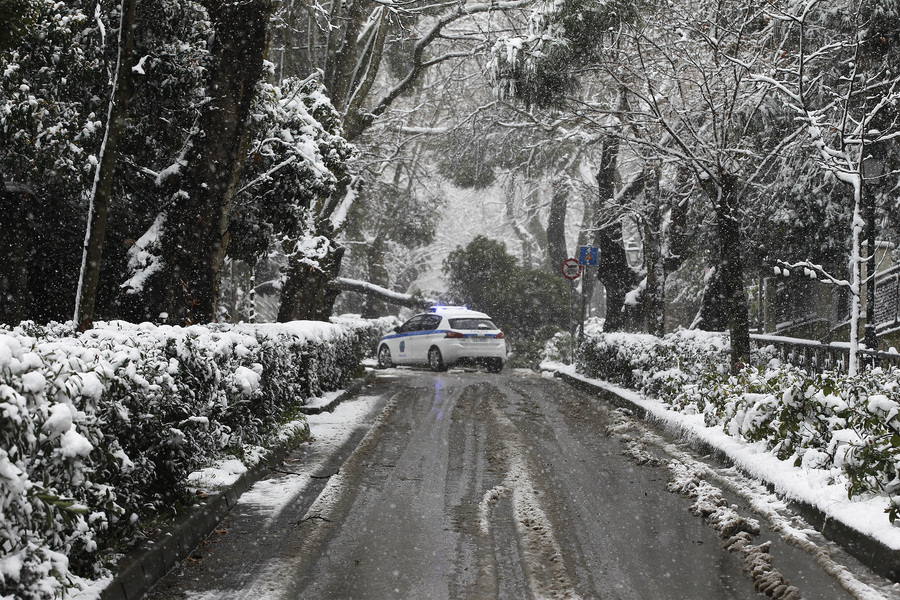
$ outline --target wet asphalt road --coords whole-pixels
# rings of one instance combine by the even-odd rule
[[[363,414],[361,425],[330,446],[326,435],[297,451],[280,470],[255,486],[198,551],[149,593],[150,599],[300,599],[592,598],[613,599],[760,599],[738,553],[728,551],[714,529],[689,511],[692,501],[665,488],[672,475],[662,460],[640,464],[626,453],[622,436],[606,435],[608,427],[624,418],[606,403],[555,380],[524,373],[430,372],[393,369],[383,372],[355,404],[338,408]],[[851,597],[804,552],[780,542],[762,523],[761,539],[772,539],[772,563],[807,598],[838,599]]]

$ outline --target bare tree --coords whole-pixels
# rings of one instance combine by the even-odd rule
[[[881,3],[865,1],[853,4],[850,10],[834,11],[834,3],[821,0],[810,0],[800,4],[781,2],[770,3],[765,14],[777,43],[761,47],[755,64],[749,64],[736,57],[731,59],[742,68],[756,67],[753,79],[778,91],[788,109],[795,114],[804,127],[806,135],[794,141],[815,155],[820,168],[847,186],[851,192],[853,211],[849,258],[850,279],[828,273],[819,265],[806,261],[789,266],[805,269],[828,281],[844,286],[851,294],[850,325],[850,374],[857,374],[858,367],[859,329],[862,284],[867,283],[867,344],[872,350],[875,344],[874,295],[875,198],[865,184],[872,175],[865,167],[879,165],[878,177],[889,170],[890,148],[900,133],[900,113],[895,106],[900,96],[900,79],[891,62],[894,56],[889,39],[897,23]],[[868,243],[867,257],[863,255],[861,242],[865,235]],[[868,262],[867,281],[862,280],[862,266]]]
[[[439,65],[469,58],[484,50],[489,40],[484,34],[492,29],[491,17],[528,6],[528,0],[446,3],[430,1],[387,3],[374,0],[359,0],[354,2],[326,2],[310,5],[288,2],[279,14],[281,21],[271,55],[281,73],[292,69],[304,73],[318,71],[335,107],[341,112],[345,138],[358,143],[366,143],[362,137],[395,103],[419,85],[425,72]],[[320,269],[297,268],[288,270],[281,297],[294,308],[281,311],[279,318],[323,318],[330,314],[338,292],[334,279],[340,271],[343,252],[338,244],[333,244],[329,256],[323,258]],[[315,222],[328,225],[315,232],[334,240],[346,224],[334,215],[348,215],[351,202],[360,196],[353,190],[349,196],[338,194],[336,201],[323,203]],[[302,292],[305,297],[292,299],[288,295]],[[319,290],[311,294],[304,290]]]
[[[733,21],[716,6],[685,2],[656,13],[650,6],[638,14],[634,4],[611,7],[599,2],[583,6],[558,5],[538,13],[530,39],[511,41],[496,52],[495,78],[508,90],[532,103],[558,106],[566,101],[565,92],[576,91],[580,81],[604,82],[603,88],[615,92],[571,99],[567,110],[574,116],[619,138],[633,156],[646,164],[645,174],[658,173],[654,166],[678,161],[686,165],[702,184],[713,204],[723,252],[721,267],[729,283],[724,301],[730,308],[733,356],[736,367],[750,352],[740,256],[740,224],[737,208],[742,188],[736,182],[742,167],[733,145],[743,135],[737,125],[749,105],[745,72],[723,67],[716,40],[730,35],[740,40],[740,33],[728,29]],[[661,211],[655,206],[646,215],[645,240],[649,242],[648,250],[660,246],[650,234],[661,227]],[[662,271],[647,263],[654,281],[651,303],[656,314],[663,305],[654,295],[662,290]],[[644,188],[641,195],[658,197],[655,183]],[[570,65],[568,77],[553,69]],[[654,317],[654,330],[659,330],[660,318]],[[618,240],[606,239],[607,245],[618,244]],[[661,255],[657,252],[644,253],[652,258]],[[617,310],[615,298],[608,310]],[[613,257],[622,253],[609,248]],[[527,53],[530,63],[520,57]]]

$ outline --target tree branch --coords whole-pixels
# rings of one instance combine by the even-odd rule
[[[376,298],[379,300],[392,304],[410,308],[423,310],[436,303],[434,299],[396,292],[391,290],[368,282],[338,277],[335,281],[341,290],[358,293]]]

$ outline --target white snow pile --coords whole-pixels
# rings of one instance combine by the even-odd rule
[[[236,477],[242,466],[226,461],[230,455],[258,457],[260,449],[285,431],[281,423],[296,418],[296,408],[311,398],[342,388],[357,371],[381,330],[378,323],[343,317],[330,322],[306,322],[175,327],[119,322],[100,323],[84,334],[75,333],[71,324],[43,326],[25,323],[13,329],[0,329],[0,600],[59,598],[66,587],[83,587],[104,573],[104,566],[134,538],[147,517],[190,501],[190,490],[210,474],[202,469],[225,463]],[[289,430],[304,436],[306,427],[294,427]],[[189,481],[188,475],[197,472],[199,480]]]
[[[577,351],[575,371],[586,377],[637,390],[636,400],[657,416],[728,452],[748,458],[741,468],[755,470],[787,497],[818,506],[835,518],[840,507],[842,521],[899,549],[900,536],[888,534],[900,519],[900,373],[873,369],[851,378],[840,372],[811,373],[775,360],[772,347],[755,352],[750,364],[734,377],[727,372],[729,343],[726,335],[684,330],[658,338],[647,335],[602,332],[599,327],[585,327],[585,338]],[[873,519],[872,506],[881,503],[886,517]]]

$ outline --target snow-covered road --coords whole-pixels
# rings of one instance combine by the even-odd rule
[[[763,489],[697,457],[626,414],[556,380],[525,373],[486,374],[458,371],[442,374],[393,369],[380,373],[374,385],[333,412],[309,417],[316,441],[301,448],[279,470],[253,487],[212,536],[148,595],[153,599],[419,598],[653,598],[758,599],[754,586],[783,598],[892,598],[893,589],[811,532]],[[775,531],[767,518],[794,540]]]

